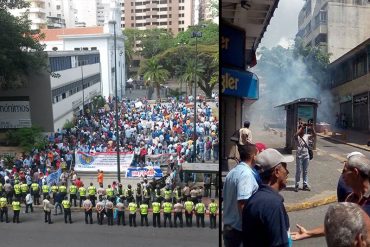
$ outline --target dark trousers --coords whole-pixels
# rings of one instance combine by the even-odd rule
[[[148,221],[148,217],[147,216],[149,215],[145,214],[141,214],[141,226],[145,225],[142,223],[144,223],[145,220],[145,224],[147,226],[149,226]]]
[[[13,223],[18,222],[16,223],[20,223],[19,218],[20,210],[14,210],[13,213],[14,213],[13,216]]]
[[[125,215],[124,211],[118,211],[117,214],[117,225],[120,225],[122,219],[122,225],[126,225],[125,220]]]
[[[89,195],[89,198],[92,203],[93,207],[95,207],[95,195]]]
[[[34,205],[40,205],[40,201],[39,200],[40,196],[38,193],[33,195],[34,197]]]
[[[200,221],[203,228],[204,226],[205,228],[204,217],[204,213],[200,214],[197,213],[196,215],[196,219],[197,227],[201,226],[200,225]]]
[[[91,210],[85,211],[85,223],[88,224],[88,217],[90,221],[90,224],[93,224],[92,213],[92,209],[89,209]]]
[[[48,193],[43,193],[43,199],[47,199],[45,198],[50,194]]]
[[[82,207],[83,201],[86,200],[86,196],[80,196],[80,200],[79,204],[81,204],[78,206]]]
[[[113,209],[107,209],[107,215],[108,221],[108,225],[113,225]]]
[[[210,228],[215,228],[216,230],[216,214],[210,214]]]
[[[227,247],[240,247],[242,244],[242,232],[232,228],[231,226],[225,225],[224,228],[223,234],[224,246]]]
[[[137,207],[140,208],[140,206],[142,203],[142,197],[140,196],[136,196],[136,199]]]
[[[70,202],[72,206],[72,199],[74,202],[74,207],[78,206],[76,205],[77,195],[75,194],[70,194]]]
[[[2,208],[0,210],[0,221],[3,222],[3,217],[5,213],[5,221],[8,223],[9,222],[8,217],[8,208],[6,207]]]
[[[11,190],[10,192],[6,192],[7,203],[10,204],[12,203],[13,193]]]
[[[102,212],[97,212],[97,216],[98,224],[101,225],[103,224],[104,214],[105,216],[105,210],[100,211]]]
[[[153,213],[153,225],[155,228],[158,224],[158,227],[161,227],[160,214],[161,213]]]
[[[64,208],[64,219],[66,224],[67,222],[67,218],[68,216],[69,223],[72,223],[71,214],[71,210],[70,208],[66,209],[68,208]]]
[[[177,219],[179,219],[180,225],[180,227],[183,227],[183,219],[182,212],[175,212],[174,215],[174,226],[177,227]]]
[[[28,209],[29,207],[32,213],[33,211],[33,207],[32,203],[30,204],[26,204],[26,208],[25,212],[28,213]]]
[[[51,224],[51,211],[48,211],[44,210],[45,219],[45,223],[49,222],[47,223]]]
[[[136,213],[132,214],[130,212],[129,217],[129,222],[130,228],[133,224],[135,228],[136,226]]]
[[[190,212],[185,211],[186,226],[188,227],[192,227],[192,212],[188,213]]]
[[[21,203],[22,199],[22,194],[15,194],[15,198],[18,199]]]
[[[166,227],[166,224],[168,218],[168,220],[171,228],[172,226],[171,213],[164,213],[164,227]]]

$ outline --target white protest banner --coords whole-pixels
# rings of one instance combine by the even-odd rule
[[[172,154],[174,160],[177,155],[176,153],[164,153],[166,154],[150,155],[146,155],[146,160],[150,159],[153,163],[156,163],[160,165],[166,165],[170,162],[169,161]]]
[[[76,162],[75,167],[75,171],[94,171],[101,170],[105,172],[113,172],[117,171],[117,153],[115,152],[88,153],[82,152],[76,152],[75,154]],[[120,152],[120,168],[121,172],[125,172],[131,164],[133,160],[134,156],[134,152]]]

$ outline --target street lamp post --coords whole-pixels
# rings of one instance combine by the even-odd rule
[[[121,73],[120,72],[121,77],[121,82],[120,80],[121,87],[120,85],[121,91],[121,101],[123,98],[123,79],[122,81],[123,72],[124,68],[122,59],[121,58],[121,57],[123,53],[122,49],[119,54],[120,56],[120,65],[121,65],[120,67]]]
[[[197,71],[198,56],[197,43],[198,37],[202,37],[202,32],[198,31],[193,31],[192,34],[192,38],[194,38],[195,36],[196,42],[196,50],[195,69],[195,73],[194,92],[194,131],[193,154],[193,161],[195,164],[196,160],[196,148],[197,134],[196,130],[197,112],[196,107],[197,99],[196,101],[197,95],[196,96],[197,80]]]
[[[82,88],[83,97],[82,112],[83,117],[85,114],[84,105],[85,107],[85,103],[84,88],[84,82],[83,67],[84,63],[82,60],[80,66],[81,70],[81,74]]]
[[[117,178],[119,183],[121,182],[120,173],[120,148],[119,150],[120,144],[119,126],[118,107],[118,93],[117,80],[117,76],[116,49],[116,21],[112,20],[114,21],[109,21],[109,24],[113,24],[114,28],[114,58],[115,68],[114,72],[115,76],[115,111],[116,129],[116,133],[117,131],[116,137],[116,141],[117,159]]]

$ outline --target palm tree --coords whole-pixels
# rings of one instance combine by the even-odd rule
[[[197,65],[195,59],[189,59],[186,64],[186,67],[184,73],[181,77],[181,80],[188,82],[189,89],[189,93],[191,94],[193,86],[193,82],[194,83],[196,79],[198,83],[201,81],[203,81],[203,74],[205,69],[203,64],[198,60],[198,61]]]
[[[160,85],[168,78],[170,73],[159,64],[157,59],[153,58],[147,60],[143,69],[144,75],[144,79],[149,82],[150,87],[155,87],[157,92],[157,96],[160,100]]]

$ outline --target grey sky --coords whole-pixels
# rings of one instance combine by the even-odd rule
[[[271,18],[270,25],[269,24],[265,33],[259,46],[259,48],[263,46],[270,48],[278,45],[279,44],[285,47],[289,44],[288,40],[294,39],[295,36],[298,30],[298,14],[305,2],[304,0],[280,0],[277,9],[276,9],[273,17]]]

